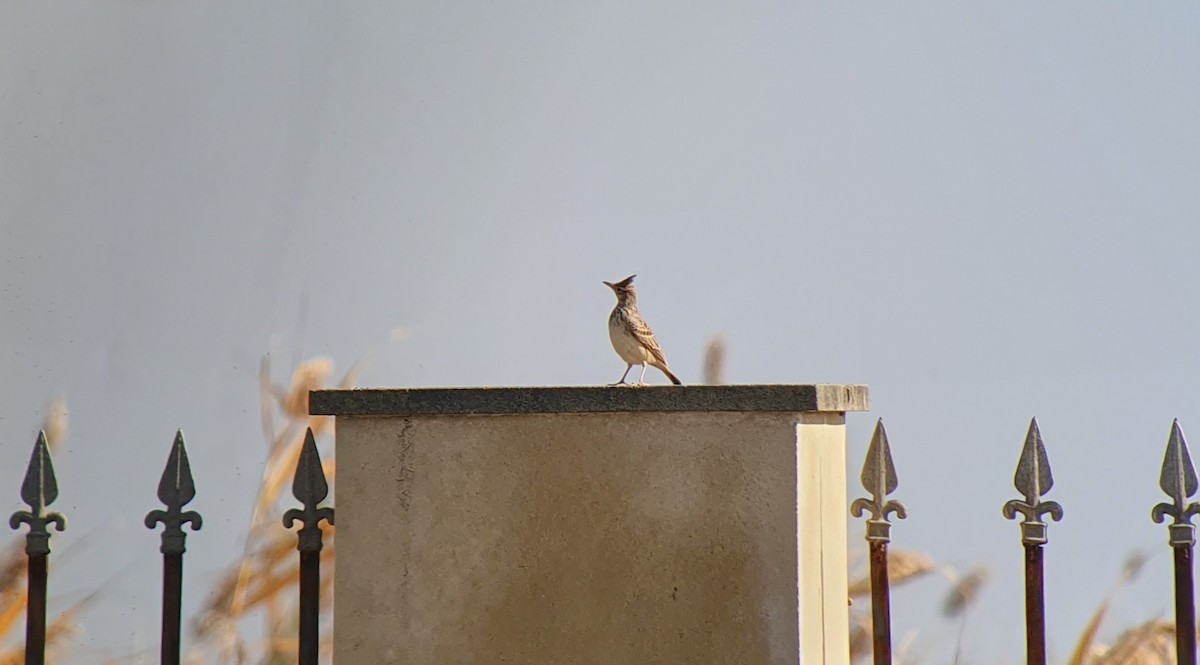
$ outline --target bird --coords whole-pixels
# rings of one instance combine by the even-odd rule
[[[683,384],[671,370],[660,346],[649,327],[642,318],[637,308],[637,292],[632,282],[636,275],[632,275],[616,283],[602,282],[612,289],[617,299],[617,303],[609,317],[609,331],[610,339],[615,351],[627,365],[625,372],[617,383],[609,384],[614,386],[625,384],[628,373],[634,365],[642,365],[642,371],[636,385],[643,385],[647,365],[655,367],[663,372],[674,385]]]

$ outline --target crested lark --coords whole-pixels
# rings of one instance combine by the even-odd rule
[[[617,304],[609,318],[609,333],[612,344],[617,353],[628,364],[625,373],[615,385],[625,384],[627,375],[633,365],[642,365],[642,370],[637,385],[643,384],[647,365],[655,367],[662,371],[673,384],[681,385],[681,381],[671,372],[661,348],[649,327],[640,316],[637,305],[637,294],[632,282],[636,275],[632,275],[616,283],[602,282],[613,290],[617,298]]]

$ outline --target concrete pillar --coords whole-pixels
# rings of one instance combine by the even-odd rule
[[[806,664],[848,662],[845,412],[868,409],[865,385],[767,385],[612,388],[504,388],[323,391],[311,395],[312,414],[337,416],[337,564],[334,641],[336,665],[429,665],[511,663],[522,665],[695,664],[699,663]]]

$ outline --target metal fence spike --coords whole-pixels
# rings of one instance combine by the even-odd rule
[[[322,519],[334,525],[334,508],[317,506],[328,494],[328,486],[312,430],[308,427],[297,464],[293,484],[293,496],[303,503],[303,509],[290,509],[283,515],[283,524],[290,529],[296,521],[303,522],[303,527],[299,530],[297,547],[300,560],[298,657],[300,665],[318,665],[320,650],[320,552],[322,548],[323,533],[319,525]]]
[[[187,523],[193,532],[202,528],[202,516],[195,511],[182,511],[183,507],[195,498],[195,489],[184,441],[182,430],[178,430],[165,468],[160,481],[157,495],[160,501],[166,505],[166,510],[152,510],[147,514],[144,522],[147,528],[153,529],[159,522],[165,526],[161,535],[162,543],[160,550],[163,554],[182,554],[186,549],[186,533],[182,527]]]
[[[1182,431],[1177,418],[1172,424],[1160,477],[1160,488],[1180,505],[1197,492],[1198,478]]]
[[[871,604],[874,663],[891,663],[890,584],[888,572],[888,547],[891,523],[887,519],[891,512],[901,519],[906,517],[906,507],[898,501],[886,499],[898,486],[898,480],[885,428],[880,418],[874,430],[864,462],[861,479],[864,488],[873,495],[871,499],[859,498],[851,504],[851,513],[857,518],[869,511],[871,515],[866,524],[866,539],[869,543],[870,559]]]
[[[334,508],[317,506],[328,494],[328,486],[312,430],[306,431],[293,482],[293,496],[304,504],[302,509],[291,509],[285,512],[283,519],[284,526],[290,528],[298,521],[304,524],[299,531],[297,547],[300,559],[298,656],[301,665],[316,665],[319,661],[320,589],[320,551],[323,545],[323,533],[319,525],[322,520],[334,525]]]
[[[1172,499],[1172,503],[1159,503],[1152,508],[1152,518],[1157,523],[1163,523],[1169,515],[1174,518],[1170,531],[1169,543],[1173,546],[1190,546],[1194,544],[1194,527],[1191,523],[1192,516],[1200,513],[1200,503],[1188,503],[1187,500],[1197,492],[1197,476],[1183,432],[1178,420],[1172,422],[1160,478],[1160,488]]]
[[[52,503],[57,499],[58,491],[53,465],[50,456],[44,430],[39,432],[31,458],[21,487],[21,499],[36,511],[44,508]]]
[[[1163,523],[1168,515],[1175,519],[1168,527],[1168,541],[1174,552],[1176,661],[1182,665],[1194,665],[1196,661],[1196,626],[1194,592],[1193,549],[1195,542],[1195,526],[1191,522],[1192,517],[1200,512],[1200,503],[1188,503],[1187,499],[1197,492],[1197,476],[1179,420],[1175,419],[1172,423],[1160,476],[1160,488],[1172,499],[1171,503],[1159,503],[1153,507],[1151,515],[1155,523]]]
[[[167,464],[161,477],[157,497],[168,506],[182,507],[195,498],[195,487],[185,446],[182,430],[178,429]]]
[[[30,511],[16,511],[10,518],[10,528],[17,529],[22,522],[30,527],[26,539],[26,553],[31,556],[50,554],[49,543],[50,533],[46,527],[53,524],[58,532],[64,531],[66,524],[65,518],[60,512],[47,512],[47,507],[57,499],[58,491],[55,474],[44,431],[40,430],[23,480],[20,494],[24,502],[29,505]]]
[[[1052,488],[1053,480],[1048,457],[1036,418],[1032,418],[1014,478],[1014,486],[1024,496],[1024,500],[1010,500],[1003,506],[1003,514],[1008,519],[1015,519],[1019,513],[1024,516],[1022,523],[1022,541],[1026,544],[1040,545],[1047,542],[1047,524],[1040,519],[1044,515],[1048,515],[1055,521],[1062,520],[1063,510],[1056,501],[1042,501],[1042,496]]]
[[[1037,503],[1041,496],[1048,492],[1053,487],[1053,479],[1047,455],[1036,418],[1032,418],[1031,422],[1014,477],[1014,484],[1017,490],[1025,496],[1027,502],[1031,504]]]
[[[879,419],[871,439],[861,475],[861,480],[863,488],[877,496],[889,495],[898,488],[898,480],[886,433],[881,419]]]
[[[1064,511],[1056,501],[1042,501],[1042,496],[1053,487],[1053,479],[1047,454],[1037,420],[1032,417],[1014,477],[1014,485],[1025,499],[1005,502],[1002,512],[1007,519],[1015,519],[1018,514],[1023,515],[1021,525],[1022,541],[1025,551],[1025,610],[1026,632],[1026,662],[1032,665],[1046,665],[1045,633],[1044,568],[1044,546],[1048,541],[1047,533],[1048,525],[1040,519],[1046,514],[1056,521],[1061,520]]]
[[[299,458],[293,482],[293,496],[305,505],[317,505],[328,496],[328,486],[320,458],[311,429],[308,429]]]
[[[293,496],[303,504],[303,509],[291,509],[285,512],[283,519],[284,527],[291,528],[297,520],[304,524],[299,533],[298,549],[302,552],[319,551],[322,547],[322,534],[319,524],[322,519],[334,525],[334,508],[317,506],[328,496],[328,485],[313,434],[310,427],[306,432],[293,481]]]
[[[858,518],[869,512],[871,516],[867,523],[867,541],[888,543],[890,539],[890,525],[888,514],[894,514],[899,520],[907,517],[906,507],[899,501],[886,499],[888,495],[898,487],[898,480],[886,433],[881,419],[879,419],[871,439],[861,475],[862,487],[872,494],[872,499],[858,498],[851,505],[851,513]]]

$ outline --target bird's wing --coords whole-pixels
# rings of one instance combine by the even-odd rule
[[[666,366],[667,364],[664,354],[659,344],[655,338],[650,328],[644,321],[638,320],[630,321],[630,329],[638,341],[643,346],[649,351],[656,362]]]

